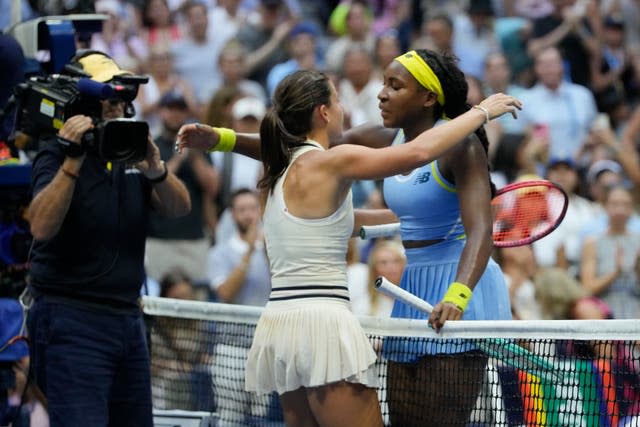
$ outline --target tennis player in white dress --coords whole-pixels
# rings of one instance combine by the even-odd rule
[[[325,74],[315,71],[297,71],[283,79],[276,89],[272,107],[263,120],[260,133],[260,153],[266,173],[259,185],[263,193],[263,217],[265,238],[272,276],[272,290],[270,299],[258,323],[246,365],[245,384],[247,390],[262,393],[277,392],[280,396],[285,421],[288,426],[383,426],[376,390],[378,380],[374,365],[376,356],[367,337],[350,309],[346,273],[346,253],[348,240],[361,226],[393,222],[398,219],[388,210],[353,211],[350,187],[354,179],[379,179],[408,171],[432,161],[489,119],[519,109],[520,103],[512,97],[500,94],[490,96],[476,108],[403,144],[380,149],[354,145],[342,145],[329,149],[329,142],[342,134],[343,113],[335,88]],[[231,130],[194,124],[181,127],[176,148],[232,150],[237,142],[244,147],[258,142],[254,135],[237,135]],[[436,103],[436,95],[425,91],[425,103]]]

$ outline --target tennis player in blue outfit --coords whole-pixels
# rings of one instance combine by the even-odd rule
[[[500,268],[490,257],[492,250],[492,218],[490,204],[495,188],[490,179],[487,154],[488,141],[482,127],[453,149],[433,162],[403,174],[385,178],[383,190],[386,203],[400,220],[402,241],[406,250],[407,264],[400,286],[435,306],[428,322],[438,330],[449,320],[498,319],[512,319],[508,291]],[[386,341],[383,353],[389,360],[387,383],[391,425],[414,426],[463,426],[467,424],[483,379],[486,357],[469,345],[444,339],[430,342],[400,339]],[[466,102],[468,88],[463,74],[457,67],[454,59],[424,50],[406,52],[390,64],[385,71],[384,86],[378,96],[385,129],[373,127],[356,129],[345,134],[345,142],[381,147],[410,140],[417,134],[464,113],[471,107]],[[410,318],[426,318],[425,314],[400,302],[396,302],[391,317]]]
[[[428,322],[439,330],[447,320],[470,319],[509,319],[511,315],[507,289],[499,268],[490,258],[493,245],[490,200],[495,189],[489,178],[486,136],[481,127],[476,133],[464,138],[451,150],[431,163],[385,180],[385,195],[389,206],[400,220],[403,241],[409,262],[400,285],[436,306]],[[447,340],[440,344],[401,340],[385,345],[384,355],[390,360],[387,383],[391,422],[393,426],[432,425],[466,425],[483,379],[486,357],[469,345],[461,346]],[[434,127],[439,119],[453,119],[471,109],[466,103],[467,85],[463,75],[452,58],[421,50],[408,52],[398,57],[385,69],[384,86],[379,95],[381,113],[384,126],[365,125],[346,132],[339,142],[371,146],[379,148],[412,140],[423,132]],[[186,125],[181,131],[178,148],[186,147],[232,151],[259,158],[259,141],[256,135],[234,135],[232,144],[227,130],[212,130],[208,126]],[[396,302],[393,317],[425,318],[424,314]],[[486,114],[487,122],[491,116],[482,107],[474,106]]]

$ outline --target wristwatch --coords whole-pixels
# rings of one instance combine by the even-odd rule
[[[159,176],[155,178],[147,178],[148,181],[153,184],[161,183],[162,182],[167,178],[168,174],[168,169],[164,161],[161,162],[164,168],[164,172]]]

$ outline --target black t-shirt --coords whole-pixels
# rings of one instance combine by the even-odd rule
[[[177,171],[176,175],[185,185],[189,193],[191,200],[191,210],[187,215],[176,218],[166,218],[153,211],[150,212],[149,229],[148,236],[163,239],[174,239],[185,240],[200,239],[204,238],[203,189],[198,182],[192,167],[188,159],[185,159]],[[161,158],[166,161],[170,160],[174,153],[174,145],[175,141],[160,136],[154,140],[160,151]],[[198,155],[203,156],[206,162],[211,164],[211,160],[208,155],[195,152],[188,154],[193,156]]]
[[[117,307],[136,307],[141,286],[145,279],[144,262],[145,242],[150,204],[151,185],[140,171],[122,164],[114,164],[110,172],[105,162],[91,155],[87,155],[76,181],[71,204],[59,231],[54,237],[46,241],[34,241],[31,259],[31,283],[37,293]],[[32,172],[32,190],[34,197],[54,178],[64,160],[64,156],[57,141],[53,138],[43,141],[42,148],[34,160]]]
[[[558,46],[564,59],[568,62],[571,79],[573,83],[579,84],[588,87],[591,85],[590,79],[589,58],[589,54],[579,36],[572,32],[570,32],[561,40]],[[560,18],[551,15],[534,20],[532,38],[538,38],[543,37],[561,25],[563,21],[561,18]]]

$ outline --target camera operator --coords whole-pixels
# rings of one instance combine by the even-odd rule
[[[153,426],[149,357],[139,299],[141,286],[145,280],[144,251],[149,208],[173,218],[184,215],[190,211],[190,198],[184,184],[169,171],[161,159],[158,147],[148,138],[145,158],[134,166],[122,162],[109,162],[92,152],[85,152],[81,143],[83,134],[95,127],[91,117],[75,115],[66,120],[58,133],[40,141],[40,149],[33,163],[32,182],[33,198],[29,207],[29,219],[34,242],[31,259],[30,290],[34,297],[28,321],[32,367],[36,382],[47,397],[51,426]],[[91,63],[79,61],[93,80],[108,82],[115,76],[125,73],[106,55],[98,54]],[[124,117],[126,102],[111,99],[102,101],[102,120]]]

